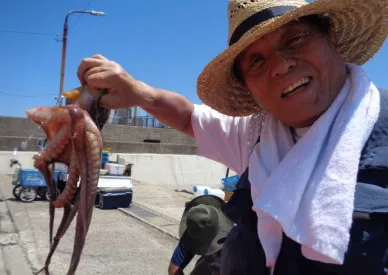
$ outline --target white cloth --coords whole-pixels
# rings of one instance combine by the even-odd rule
[[[261,113],[253,115],[241,117],[232,117],[224,115],[205,105],[199,105],[195,104],[193,113],[191,119],[192,127],[194,132],[198,155],[208,158],[223,164],[240,175],[244,172],[248,165],[250,155],[257,140],[265,117],[265,113]]]
[[[293,128],[294,132],[293,134],[292,132],[294,140],[296,141],[300,140],[305,133],[311,128],[309,127],[306,127],[302,128]]]
[[[267,266],[274,267],[280,248],[283,230],[288,237],[302,244],[302,253],[307,258],[322,262],[339,264],[343,263],[344,255],[347,250],[352,217],[356,179],[361,151],[368,138],[379,115],[380,105],[379,92],[360,67],[355,65],[348,65],[349,73],[347,80],[336,99],[328,109],[308,130],[295,145],[289,128],[268,113],[262,130],[260,142],[251,155],[249,177],[251,184],[253,207],[258,217],[258,234],[266,255]]]

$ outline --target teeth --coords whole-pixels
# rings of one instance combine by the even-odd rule
[[[282,94],[283,95],[284,95],[288,93],[293,90],[299,86],[300,86],[309,82],[309,78],[307,77],[306,77],[302,79],[289,86]]]

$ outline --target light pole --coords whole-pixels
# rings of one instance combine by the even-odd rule
[[[68,26],[68,18],[71,14],[78,13],[85,13],[96,16],[105,16],[104,12],[102,12],[91,10],[71,10],[73,11],[69,11],[66,15],[64,24],[63,28],[62,47],[61,71],[60,74],[60,87],[59,94],[57,100],[57,105],[61,105],[61,100],[63,92],[64,80],[65,70],[66,52],[67,46]]]

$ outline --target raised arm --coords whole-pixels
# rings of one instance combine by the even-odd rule
[[[151,86],[134,78],[115,62],[111,61],[100,55],[84,59],[79,66],[78,74],[81,84],[88,85],[89,90],[108,89],[109,93],[103,96],[101,100],[101,105],[106,108],[111,109],[127,108],[139,106],[167,125],[195,138],[198,149],[198,155],[206,157],[221,163],[238,173],[242,173],[247,166],[250,153],[258,137],[261,124],[250,116],[242,117],[232,117],[224,115],[204,105],[193,105],[190,101],[180,94]]]
[[[156,88],[151,88],[152,99],[150,102],[151,104],[147,106],[141,106],[142,108],[155,117],[160,121],[190,136],[194,137],[194,134],[191,122],[191,116],[194,109],[194,105],[186,98],[180,94],[165,90]]]
[[[193,137],[194,135],[191,123],[191,117],[194,107],[190,101],[180,94],[166,90],[152,87],[134,78],[117,63],[109,60],[99,54],[88,58],[83,59],[78,69],[78,77],[82,85],[88,85],[90,90],[104,89],[108,89],[109,93],[101,98],[101,105],[106,108],[112,109],[127,108],[138,106],[142,108],[160,121],[173,128]]]

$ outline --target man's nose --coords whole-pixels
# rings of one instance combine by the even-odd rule
[[[289,72],[296,66],[296,62],[295,59],[285,56],[280,53],[276,53],[272,56],[271,61],[271,66],[272,68],[271,73],[272,77],[276,77],[287,74]]]

